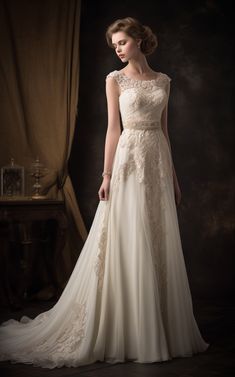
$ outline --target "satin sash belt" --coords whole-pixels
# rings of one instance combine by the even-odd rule
[[[142,130],[154,130],[161,129],[161,122],[159,121],[145,121],[141,120],[143,121],[132,121],[124,122],[123,124],[123,128],[125,129]]]

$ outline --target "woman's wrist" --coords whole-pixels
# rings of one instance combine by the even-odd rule
[[[112,172],[110,171],[103,171],[102,175],[103,179],[104,177],[108,177],[111,178],[112,174]]]

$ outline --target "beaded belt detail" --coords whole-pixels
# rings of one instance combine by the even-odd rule
[[[123,123],[123,129],[143,130],[152,130],[161,129],[161,122],[159,121],[152,121],[154,122],[148,121],[130,121]]]

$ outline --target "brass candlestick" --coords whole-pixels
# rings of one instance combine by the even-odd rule
[[[47,197],[44,195],[42,195],[41,191],[42,187],[41,182],[41,178],[45,176],[48,172],[48,171],[40,161],[38,157],[37,157],[35,161],[35,162],[32,163],[32,171],[30,174],[34,179],[33,189],[33,193],[32,198],[35,199],[44,199]]]

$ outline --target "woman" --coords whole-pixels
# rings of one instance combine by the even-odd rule
[[[99,191],[100,202],[88,237],[73,272],[63,293],[54,307],[31,320],[24,316],[20,322],[13,320],[5,322],[0,329],[1,360],[10,360],[32,364],[50,368],[65,366],[77,366],[92,363],[99,360],[113,363],[128,360],[143,363],[162,361],[181,356],[190,356],[195,353],[205,351],[208,346],[202,338],[194,318],[190,291],[183,257],[176,210],[176,204],[180,203],[180,190],[173,165],[167,128],[167,108],[170,89],[170,79],[166,74],[153,71],[147,63],[146,56],[152,53],[157,45],[156,37],[148,27],[141,24],[131,17],[115,21],[106,31],[107,43],[113,48],[123,63],[127,63],[122,70],[112,72],[107,76],[106,87],[108,114],[108,125],[105,146],[103,181]]]

